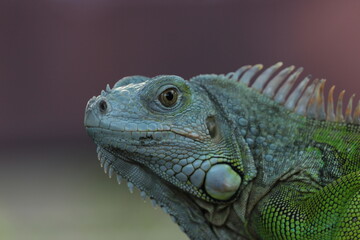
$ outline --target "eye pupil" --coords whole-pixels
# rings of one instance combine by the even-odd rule
[[[175,88],[169,88],[165,90],[159,95],[159,100],[163,106],[164,105],[166,107],[171,107],[175,105],[178,99],[178,90]]]
[[[166,92],[165,96],[168,101],[172,101],[174,97],[173,90],[169,90],[171,91]]]

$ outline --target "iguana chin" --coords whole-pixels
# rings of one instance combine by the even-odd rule
[[[353,95],[349,100],[344,117],[342,108],[344,91],[340,93],[334,111],[333,86],[329,91],[326,110],[324,95],[325,80],[311,80],[311,76],[307,76],[298,84],[293,84],[304,69],[291,66],[280,70],[282,63],[278,63],[262,71],[262,65],[244,66],[234,72],[224,75],[199,75],[187,81],[178,76],[164,75],[151,78],[140,76],[125,77],[116,83],[112,89],[108,86],[100,95],[89,100],[85,114],[85,125],[88,133],[97,145],[98,158],[109,176],[116,174],[119,182],[123,178],[127,180],[130,191],[136,186],[141,192],[142,198],[147,196],[163,208],[191,239],[360,239],[360,102],[352,112]]]

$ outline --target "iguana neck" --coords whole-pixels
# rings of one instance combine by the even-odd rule
[[[226,117],[241,149],[245,149],[244,144],[250,148],[250,154],[247,159],[242,159],[244,165],[254,164],[255,168],[252,172],[256,174],[251,177],[249,182],[241,191],[237,200],[227,207],[231,213],[227,218],[238,218],[236,221],[227,221],[233,224],[237,223],[237,229],[244,228],[251,216],[258,203],[281,181],[290,179],[307,183],[316,189],[329,183],[343,175],[355,169],[354,165],[359,157],[359,142],[351,152],[346,153],[345,148],[350,147],[350,143],[355,142],[360,130],[359,126],[343,123],[338,123],[315,120],[293,113],[255,90],[236,82],[232,83],[227,80],[222,81],[221,76],[210,75],[194,81],[201,85],[221,111],[221,115]],[[343,167],[341,162],[344,158],[353,162],[352,166],[347,169]],[[349,144],[336,144],[336,142],[345,142],[344,137],[346,133]],[[338,152],[342,152],[343,158],[339,158]],[[230,231],[231,225],[226,228]],[[330,136],[326,140],[324,136]]]
[[[236,82],[231,86],[231,82],[221,79],[221,77],[214,77],[210,75],[207,79],[203,77],[199,82],[206,90],[214,102],[218,105],[222,112],[220,114],[226,117],[241,148],[245,145],[250,149],[250,156],[246,156],[252,162],[254,162],[256,169],[256,181],[265,185],[270,185],[276,181],[287,172],[295,166],[302,165],[306,156],[305,148],[311,140],[311,135],[316,126],[316,121],[310,121],[304,117],[291,113],[283,107],[254,90]],[[247,159],[242,159],[245,165],[249,160]],[[303,128],[307,128],[305,136],[303,132]],[[300,140],[298,136],[303,136]]]

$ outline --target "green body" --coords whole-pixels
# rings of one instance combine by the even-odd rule
[[[115,173],[132,183],[161,206],[170,214],[191,239],[355,239],[360,239],[360,128],[357,123],[335,122],[315,119],[297,114],[256,90],[222,75],[201,75],[187,81],[175,76],[162,76],[154,78],[132,77],[119,81],[112,89],[89,101],[86,112],[85,122],[88,132],[99,147],[100,158]],[[161,107],[160,92],[176,87],[179,95],[176,105],[169,107]],[[108,106],[104,110],[98,105],[104,100]],[[198,173],[203,166],[204,177]],[[133,132],[142,132],[137,137]]]

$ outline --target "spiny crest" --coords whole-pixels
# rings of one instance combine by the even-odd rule
[[[303,70],[302,66],[294,71],[295,67],[291,66],[278,71],[284,63],[279,62],[261,72],[263,65],[259,64],[253,66],[247,65],[240,68],[236,71],[227,74],[226,77],[244,84],[248,86],[253,82],[250,87],[267,96],[288,109],[305,116],[319,120],[325,120],[335,122],[345,122],[360,125],[360,100],[355,108],[354,112],[352,111],[353,105],[353,101],[355,94],[352,95],[345,110],[345,118],[343,114],[343,99],[345,91],[340,92],[335,109],[333,95],[335,86],[331,87],[328,94],[327,105],[325,109],[325,99],[324,95],[325,79],[315,79],[311,81],[311,75],[306,76],[303,80],[294,87],[295,82],[296,82]],[[255,78],[256,74],[259,77]]]

